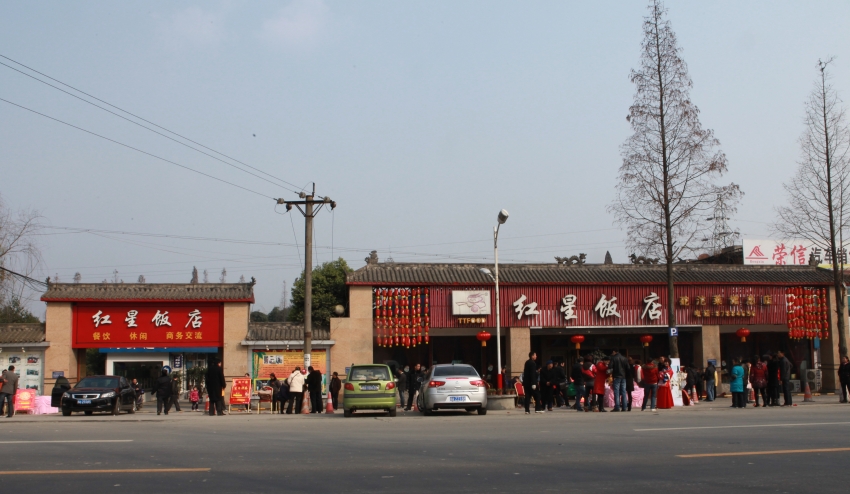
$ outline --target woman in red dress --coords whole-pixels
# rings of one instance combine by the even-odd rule
[[[604,408],[605,383],[608,376],[608,367],[609,357],[605,356],[602,361],[601,361],[596,364],[596,373],[594,385],[594,392],[597,402],[597,407],[599,412],[608,412]]]
[[[673,373],[666,361],[662,358],[659,363],[659,375],[658,388],[657,409],[668,409],[673,408],[674,405],[670,383]]]

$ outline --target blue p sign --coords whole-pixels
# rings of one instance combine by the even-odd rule
[[[674,337],[674,336],[678,336],[678,329],[674,327],[670,327],[672,328],[669,328],[669,336]]]

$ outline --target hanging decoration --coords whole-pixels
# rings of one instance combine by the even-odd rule
[[[740,338],[741,338],[741,342],[746,342],[746,338],[750,335],[750,331],[745,328],[741,328],[736,331],[736,335]]]
[[[790,339],[816,338],[829,339],[829,330],[827,300],[827,288],[788,287],[785,291],[786,299],[787,324],[789,331],[788,335]]]
[[[646,334],[648,335],[643,335],[639,338],[644,347],[648,347],[650,342],[653,340],[653,336]]]
[[[374,321],[375,337],[377,345],[381,347],[397,347],[414,348],[422,343],[429,344],[430,319],[429,314],[429,289],[420,287],[414,288],[374,288],[373,293]]]
[[[477,333],[476,337],[481,343],[482,348],[483,347],[487,347],[486,346],[487,341],[491,338],[491,334],[488,332],[484,330],[483,330],[478,333]]]

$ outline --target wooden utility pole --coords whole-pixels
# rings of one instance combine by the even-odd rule
[[[299,193],[300,201],[287,201],[282,198],[277,199],[277,204],[285,204],[287,211],[291,211],[293,204],[305,216],[305,258],[304,273],[305,285],[304,308],[304,368],[306,369],[311,366],[312,337],[312,273],[313,219],[325,204],[329,204],[332,211],[336,206],[336,202],[325,196],[315,201],[315,183],[312,184],[312,191],[309,195],[303,192]],[[304,209],[300,208],[303,204]]]

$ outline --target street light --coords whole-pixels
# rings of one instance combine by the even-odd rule
[[[492,274],[488,268],[480,268],[480,272],[490,277],[495,282],[496,327],[497,370],[497,389],[503,389],[503,381],[501,360],[500,319],[499,279],[498,260],[498,239],[499,227],[507,221],[509,214],[504,208],[499,213],[497,219],[498,223],[494,228],[494,249],[495,275]]]

